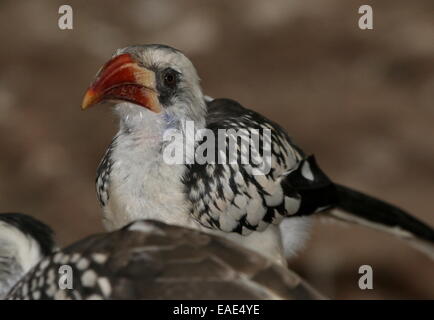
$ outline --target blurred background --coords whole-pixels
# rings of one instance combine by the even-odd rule
[[[92,233],[103,230],[94,188],[95,169],[118,126],[109,108],[96,108],[84,113],[79,108],[85,90],[99,68],[117,48],[133,44],[160,43],[173,46],[185,52],[197,67],[205,93],[214,97],[230,97],[280,123],[307,153],[314,153],[324,171],[337,181],[395,203],[431,225],[434,221],[434,28],[433,20],[434,2],[430,0],[409,1],[405,0],[360,1],[352,0],[279,0],[207,1],[199,0],[59,1],[1,0],[0,6],[0,211],[19,211],[31,214],[51,225],[57,233],[58,240],[65,245]],[[366,229],[317,222],[306,248],[291,263],[291,267],[331,298],[356,299],[383,298],[434,298],[434,264],[429,259],[390,236]],[[365,263],[374,268],[374,291],[358,289],[358,267]],[[74,11],[74,29],[62,31],[58,27],[58,9],[61,4],[70,4]],[[374,29],[363,31],[358,28],[358,8],[364,4],[372,5],[374,13]]]

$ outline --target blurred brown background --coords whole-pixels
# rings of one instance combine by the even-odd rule
[[[99,108],[83,113],[79,107],[85,89],[98,69],[117,48],[132,44],[164,43],[182,50],[192,59],[200,74],[205,92],[214,97],[231,97],[281,123],[307,153],[314,153],[325,171],[337,181],[381,197],[399,205],[434,226],[434,27],[433,22],[434,2],[430,0],[411,1],[405,0],[359,1],[337,0],[213,1],[59,1],[1,0],[0,8],[0,211],[23,211],[50,223],[63,245],[102,229],[94,188],[95,169],[116,128],[116,122],[108,108]],[[434,298],[434,263],[390,236],[364,229],[317,223],[305,251],[292,261],[292,267],[323,292],[333,298]],[[74,10],[74,30],[62,31],[57,27],[58,9],[61,4],[70,4]],[[358,267],[364,263],[374,267],[374,290],[361,291],[358,287]],[[363,31],[358,28],[358,7],[364,4],[372,4],[374,12],[374,30]]]

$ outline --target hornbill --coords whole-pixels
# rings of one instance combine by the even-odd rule
[[[0,299],[53,299],[57,300],[76,299],[219,299],[321,299],[324,298],[294,273],[256,253],[220,237],[181,227],[170,225],[155,221],[138,220],[119,230],[90,236],[60,250],[54,245],[53,234],[50,228],[38,220],[23,214],[0,214]],[[69,281],[64,266],[69,266]]]
[[[308,231],[309,215],[316,214],[384,229],[409,240],[433,257],[434,230],[397,207],[333,182],[319,167],[313,156],[307,155],[293,143],[284,129],[274,122],[230,99],[207,99],[200,87],[199,78],[191,61],[179,50],[163,45],[139,45],[119,49],[100,70],[85,94],[82,104],[82,110],[103,102],[114,102],[114,109],[120,120],[120,127],[103,158],[97,171],[96,187],[99,200],[103,210],[103,219],[107,230],[117,229],[136,219],[154,219],[170,224],[185,226],[220,235],[267,256],[277,262],[285,264],[282,237],[286,238],[286,252],[292,253],[299,247]],[[198,162],[189,158],[183,163],[172,163],[165,160],[165,152],[169,146],[187,150],[192,144],[195,152],[200,149],[209,151],[210,136],[202,133],[205,128],[217,137],[221,129],[226,129],[225,141],[236,138],[236,154],[243,154],[241,142],[233,132],[242,129],[252,133],[271,131],[271,136],[259,134],[259,145],[264,148],[256,152],[250,151],[250,160],[246,162],[239,157],[234,161],[214,161]],[[270,170],[258,174],[258,162],[253,160],[266,154],[264,150],[271,150]],[[172,129],[186,138],[168,142],[166,133]],[[192,143],[187,129],[189,121],[194,123],[194,132],[200,138]],[[283,234],[279,226],[284,217],[292,232]],[[229,155],[232,150],[215,148],[215,153]]]

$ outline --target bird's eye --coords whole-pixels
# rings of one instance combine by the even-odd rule
[[[167,69],[164,73],[163,77],[164,83],[167,87],[173,88],[177,85],[178,79],[178,74],[175,70],[171,69]]]

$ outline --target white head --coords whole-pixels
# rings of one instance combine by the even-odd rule
[[[195,126],[199,128],[204,126],[206,107],[204,98],[199,84],[200,80],[192,63],[183,53],[170,47],[161,45],[143,45],[139,46],[131,46],[117,50],[112,59],[105,64],[98,73],[95,79],[87,91],[81,108],[85,109],[102,101],[110,101],[115,103],[115,109],[121,120],[121,126],[128,130],[140,129],[158,121],[163,127],[168,128],[172,127],[181,128],[180,122],[187,120],[195,121]]]

